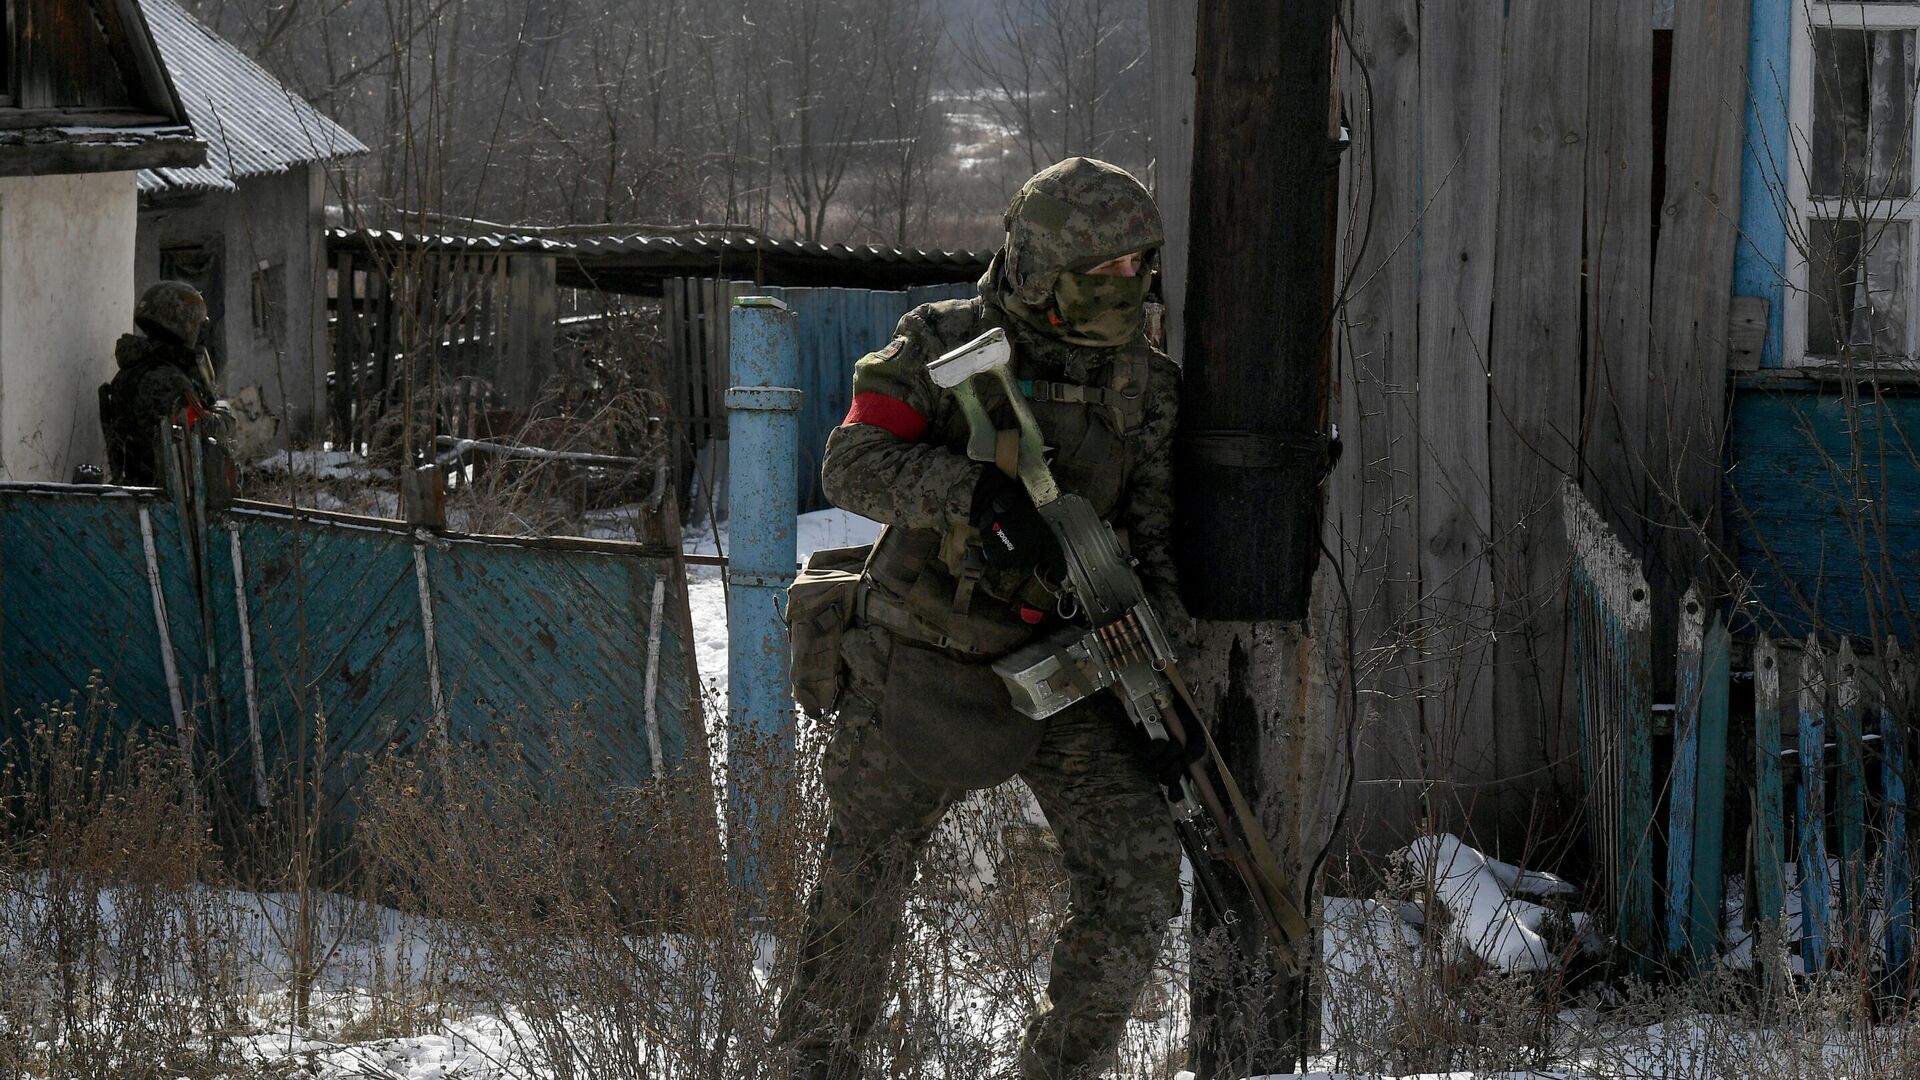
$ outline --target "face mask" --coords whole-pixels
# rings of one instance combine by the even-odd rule
[[[1126,277],[1065,272],[1058,275],[1054,289],[1055,307],[1071,329],[1071,336],[1097,345],[1118,346],[1136,340],[1144,330],[1144,302],[1152,277],[1144,271],[1138,275]]]

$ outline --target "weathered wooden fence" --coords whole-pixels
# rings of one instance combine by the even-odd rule
[[[784,300],[796,313],[803,400],[798,448],[801,511],[828,506],[819,484],[820,457],[828,434],[850,407],[852,366],[858,358],[890,341],[899,317],[923,302],[973,296],[974,285],[923,286],[899,291],[761,286],[749,282],[680,278],[665,283],[665,327],[674,360],[669,376],[668,396],[695,452],[727,434],[723,396],[727,386],[728,312],[734,296],[767,295]]]
[[[409,389],[417,400],[433,400],[439,419],[437,434],[466,438],[493,437],[499,414],[523,416],[554,369],[553,354],[558,302],[553,255],[355,232],[330,235],[328,303],[332,334],[328,376],[330,425],[336,442],[362,446],[375,436],[375,427]]]
[[[674,551],[617,542],[493,538],[431,533],[399,523],[244,501],[225,507],[142,489],[0,484],[0,737],[12,734],[43,705],[70,700],[96,672],[110,691],[121,731],[170,733],[200,765],[220,770],[247,802],[262,803],[284,794],[295,766],[303,763],[323,777],[327,818],[342,826],[354,816],[354,784],[371,762],[451,743],[509,744],[538,771],[555,739],[572,739],[581,761],[608,788],[635,785],[682,761],[703,734],[683,576]]]
[[[1844,955],[1858,971],[1877,971],[1889,990],[1911,994],[1913,856],[1908,790],[1916,696],[1912,673],[1892,644],[1879,656],[1857,655],[1850,638],[1777,644],[1762,633],[1743,641],[1746,668],[1735,667],[1733,639],[1723,614],[1690,589],[1674,613],[1676,694],[1669,711],[1651,707],[1649,589],[1638,564],[1571,484],[1562,492],[1573,551],[1573,652],[1587,789],[1587,827],[1606,883],[1609,917],[1630,964],[1644,972],[1660,966],[1685,969],[1704,964],[1747,936],[1755,959],[1775,977],[1779,946],[1793,951],[1801,971],[1817,973]],[[1736,874],[1745,884],[1738,923],[1731,921],[1723,885]]]

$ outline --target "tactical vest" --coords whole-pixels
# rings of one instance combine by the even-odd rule
[[[1045,370],[1032,356],[1032,333],[1007,322],[996,309],[976,300],[970,302],[980,318],[949,340],[927,339],[933,356],[999,324],[1014,342],[1015,372],[1050,450],[1050,465],[1062,491],[1083,495],[1103,518],[1111,519],[1127,490],[1137,463],[1151,373],[1152,349],[1145,344],[1104,349],[1041,343],[1036,347],[1088,363],[1084,381],[1068,381],[1064,372]],[[913,625],[888,627],[924,641],[941,642],[958,652],[975,657],[996,656],[1026,643],[1036,629],[1017,614],[1020,607],[1054,610],[1059,602],[1036,578],[986,572],[977,531],[962,523],[947,530],[886,528],[867,564],[866,577],[883,604],[898,603]],[[955,410],[926,438],[964,454],[968,435],[964,418]],[[1003,393],[982,379],[983,400],[997,428],[1010,431],[1017,426]]]

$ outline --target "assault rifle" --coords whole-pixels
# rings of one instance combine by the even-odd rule
[[[1087,624],[1028,645],[995,664],[1021,713],[1040,720],[1104,688],[1112,688],[1132,718],[1153,740],[1166,743],[1179,768],[1165,779],[1166,794],[1202,892],[1222,915],[1228,911],[1212,866],[1220,858],[1233,868],[1260,914],[1282,962],[1297,971],[1296,944],[1307,936],[1307,924],[1263,829],[1222,758],[1185,685],[1167,633],[1148,602],[1135,567],[1110,527],[1083,497],[1060,491],[1047,463],[1040,430],[1011,369],[1011,349],[1003,330],[994,328],[927,365],[932,382],[954,393],[969,426],[968,457],[1017,477],[1059,542],[1066,566],[1064,616]],[[977,378],[996,381],[1017,418],[1017,431],[997,431],[976,386]]]

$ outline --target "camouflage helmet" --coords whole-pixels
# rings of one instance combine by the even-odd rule
[[[1006,237],[1004,252],[1007,281],[1016,300],[1037,308],[1045,303],[1060,272],[1085,269],[1121,255],[1158,248],[1164,241],[1161,218],[1151,194],[1135,177],[1113,164],[1077,156],[1048,167],[1027,181],[1013,199],[1005,216]]]
[[[192,345],[198,340],[202,328],[209,319],[207,305],[201,294],[191,285],[180,281],[162,280],[148,287],[136,305],[134,312],[134,323],[151,337],[169,340],[179,344]]]

